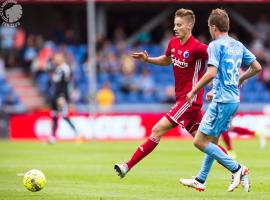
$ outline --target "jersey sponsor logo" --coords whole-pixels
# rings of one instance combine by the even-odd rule
[[[172,62],[174,66],[182,68],[187,68],[188,67],[188,63],[180,60],[176,58],[173,56],[172,57]]]
[[[186,50],[183,54],[184,59],[185,58],[188,58],[189,56],[189,52],[187,51]]]

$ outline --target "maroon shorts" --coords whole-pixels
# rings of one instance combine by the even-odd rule
[[[174,126],[180,125],[185,128],[188,132],[192,133],[192,132],[197,130],[203,116],[201,109],[202,105],[189,105],[187,102],[183,101],[178,101],[165,116],[171,123]]]

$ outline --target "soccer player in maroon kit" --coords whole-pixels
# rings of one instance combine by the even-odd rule
[[[146,142],[139,146],[129,161],[125,163],[115,165],[114,168],[119,176],[123,178],[129,170],[152,151],[158,144],[162,136],[167,132],[176,126],[179,125],[183,126],[190,134],[194,136],[202,118],[201,108],[203,103],[203,89],[199,92],[192,103],[190,105],[186,100],[186,95],[193,87],[203,75],[206,61],[208,57],[207,52],[207,45],[200,42],[192,36],[192,32],[195,22],[195,16],[192,10],[182,9],[176,10],[174,21],[174,27],[175,37],[172,37],[169,43],[165,54],[158,57],[149,57],[146,51],[142,52],[136,52],[132,54],[133,58],[152,64],[164,66],[173,65],[175,81],[176,104],[171,109],[152,129],[151,135]]]

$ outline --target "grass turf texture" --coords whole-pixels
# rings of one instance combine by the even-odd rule
[[[143,141],[127,142],[90,142],[81,144],[77,144],[68,142],[64,143],[58,143],[54,145],[48,145],[38,142],[18,142],[0,141],[0,200],[30,200],[34,199],[63,200],[131,200],[135,199],[142,200],[150,200],[209,199],[261,199],[270,199],[270,175],[269,171],[270,163],[270,146],[268,145],[266,149],[262,151],[258,149],[258,144],[256,140],[243,141],[234,141],[234,145],[238,155],[238,160],[250,167],[251,193],[244,193],[240,187],[232,193],[225,192],[230,182],[230,173],[218,164],[215,163],[208,180],[206,191],[200,193],[190,188],[185,187],[179,184],[178,178],[188,178],[196,174],[200,166],[203,156],[203,154],[194,148],[190,141],[185,141],[179,140],[175,141],[163,140],[152,154],[136,166],[124,179],[120,179],[116,175],[113,169],[114,163],[129,158],[137,147]],[[22,184],[22,177],[18,177],[16,174],[28,171],[30,169],[40,169],[45,173],[47,180],[47,184],[43,190],[35,193],[27,191]]]

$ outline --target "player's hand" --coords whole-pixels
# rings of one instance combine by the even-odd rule
[[[244,85],[246,81],[243,81],[239,80],[239,83],[238,88],[241,88],[243,85],[243,83]]]
[[[215,94],[211,91],[206,94],[206,99],[207,101],[211,101],[213,99],[214,95]]]
[[[192,103],[196,94],[192,91],[194,90],[191,91],[187,94],[186,99],[189,104],[193,104]]]
[[[65,104],[66,102],[64,97],[59,97],[57,100],[57,104],[61,109]]]
[[[145,52],[134,52],[131,56],[135,59],[137,59],[143,62],[147,62],[149,55],[147,52],[148,51],[143,51]]]

